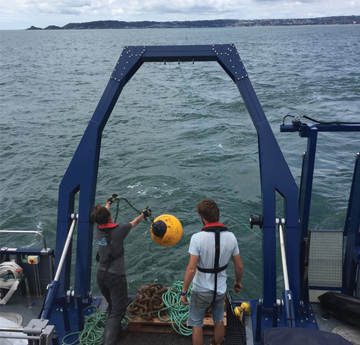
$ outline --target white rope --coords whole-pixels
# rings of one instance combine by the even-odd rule
[[[11,262],[4,262],[0,264],[0,288],[10,289],[9,290],[2,300],[0,297],[0,305],[5,305],[12,296],[17,289],[18,286],[23,277],[22,273],[23,271],[19,265],[14,262],[10,261]],[[8,275],[12,274],[12,276]]]

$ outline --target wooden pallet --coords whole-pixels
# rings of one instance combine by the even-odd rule
[[[176,333],[172,326],[171,322],[167,322],[163,321],[158,318],[154,318],[150,321],[146,320],[139,316],[135,316],[130,318],[129,323],[129,332],[139,332],[162,333]],[[213,335],[214,331],[214,324],[211,317],[204,317],[204,327],[203,329],[204,335]],[[226,327],[226,311],[224,311],[224,323]],[[162,317],[165,319],[167,317]],[[186,324],[184,322],[184,327]]]
[[[170,321],[168,322],[160,320],[158,317],[155,317],[151,320],[147,320],[140,316],[134,315],[129,318],[129,332],[135,332],[142,333],[140,332],[159,333],[176,333]],[[211,315],[207,316],[207,314],[204,319],[204,325],[203,329],[204,335],[214,335],[214,324],[212,320]],[[224,313],[224,324],[226,328],[226,302],[225,300]],[[146,288],[146,286],[139,286],[137,297],[142,289]],[[165,314],[160,316],[166,321],[167,317]],[[186,326],[186,322],[184,322],[183,325]]]

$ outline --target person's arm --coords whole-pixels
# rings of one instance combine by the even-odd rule
[[[187,295],[184,293],[187,293],[189,287],[196,273],[197,265],[199,257],[198,255],[194,255],[190,254],[189,262],[186,270],[182,289],[181,291],[183,295],[181,296],[181,300],[182,304],[186,305],[188,304],[187,299]]]
[[[241,258],[240,253],[238,254],[232,257],[232,258],[234,262],[235,275],[234,288],[236,295],[242,289],[242,285],[241,281],[243,273],[243,264]]]
[[[105,209],[106,207],[109,211],[110,209],[111,204],[115,202],[120,200],[121,199],[117,198],[117,194],[112,194],[108,199],[105,205]]]
[[[130,223],[132,227],[133,228],[140,223],[140,221],[144,219],[144,213],[141,213],[140,215],[133,219]]]

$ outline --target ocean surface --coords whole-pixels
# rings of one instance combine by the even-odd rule
[[[321,121],[360,121],[360,25],[346,26],[304,26],[233,28],[55,31],[0,31],[0,194],[0,229],[42,230],[50,247],[55,248],[58,187],[88,123],[95,109],[124,46],[133,45],[209,44],[234,43],[241,57],[258,97],[297,183],[301,172],[301,155],[306,149],[306,141],[296,133],[280,133],[279,128],[285,115],[306,115]],[[262,248],[261,229],[248,229],[249,214],[257,215],[262,213],[256,132],[236,86],[216,62],[197,62],[193,63],[160,63],[144,64],[124,89],[103,133],[96,202],[102,205],[113,192],[126,198],[139,210],[148,205],[155,215],[172,214],[181,221],[183,228],[182,239],[173,247],[160,247],[151,239],[148,222],[143,222],[131,231],[125,243],[125,259],[130,293],[135,293],[139,286],[158,281],[170,286],[174,281],[183,279],[188,260],[188,246],[192,234],[202,228],[195,206],[204,197],[216,199],[221,211],[221,219],[237,236],[245,269],[241,299],[261,297]],[[310,224],[313,229],[343,229],[355,155],[360,149],[359,134],[322,134],[319,138]],[[41,240],[33,236],[11,236],[1,234],[1,246],[41,246]],[[138,214],[125,203],[121,203],[118,221],[130,221]],[[98,292],[95,280],[96,263],[94,259],[92,290]],[[228,285],[232,288],[234,273],[230,264]],[[278,285],[281,291],[283,284],[279,269]],[[283,215],[280,207],[278,217]]]

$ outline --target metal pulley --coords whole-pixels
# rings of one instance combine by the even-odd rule
[[[260,214],[258,218],[254,217],[251,213],[250,216],[250,228],[252,229],[254,225],[260,226],[259,227],[261,230],[263,226],[263,216],[261,215]]]

